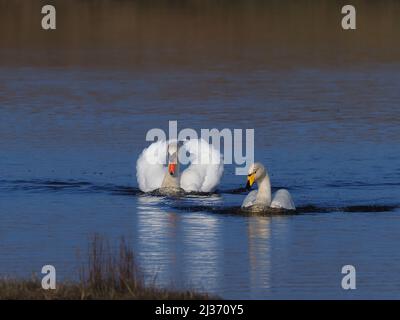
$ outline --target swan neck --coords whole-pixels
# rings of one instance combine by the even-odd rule
[[[257,203],[265,205],[270,206],[271,202],[271,186],[269,177],[267,173],[265,175],[258,184],[259,188],[258,189],[256,201]]]
[[[172,175],[167,171],[164,176],[164,178],[161,187],[166,188],[180,188],[180,178],[179,180],[180,175],[179,166],[179,162],[176,163],[175,173]]]

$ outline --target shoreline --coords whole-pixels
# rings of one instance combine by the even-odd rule
[[[146,284],[141,271],[137,265],[133,251],[126,243],[123,237],[121,238],[118,250],[112,250],[108,242],[101,235],[95,234],[90,241],[87,259],[80,267],[78,281],[56,281],[56,270],[52,265],[53,275],[48,273],[41,277],[35,274],[30,279],[0,278],[0,300],[172,300],[214,300],[221,298],[189,289],[160,288],[153,284]],[[46,282],[53,276],[51,286]]]

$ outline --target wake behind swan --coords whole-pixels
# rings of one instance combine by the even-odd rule
[[[181,144],[175,140],[163,141],[158,141],[153,143],[141,153],[137,161],[136,168],[136,173],[138,185],[141,191],[146,192],[159,191],[163,194],[178,194],[184,192],[213,192],[219,183],[223,173],[223,160],[219,151],[203,139],[191,139]],[[189,161],[189,165],[181,174],[180,170],[182,157]]]

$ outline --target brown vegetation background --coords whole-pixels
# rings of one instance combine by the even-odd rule
[[[254,68],[264,66],[289,66],[299,63],[333,65],[342,64],[396,62],[400,56],[400,1],[371,1],[365,0],[351,1],[357,10],[357,31],[345,31],[341,30],[341,7],[349,1],[309,0],[283,1],[231,0],[143,1],[117,0],[0,0],[0,65],[45,65],[56,66],[71,65],[112,67],[167,66],[187,65],[200,67],[233,62],[239,67]],[[54,4],[57,10],[57,31],[45,31],[41,29],[41,7],[46,4]]]

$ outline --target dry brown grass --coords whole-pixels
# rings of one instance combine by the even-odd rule
[[[109,300],[122,299],[174,299],[178,300],[187,299],[215,299],[215,297],[189,290],[185,291],[181,291],[173,289],[165,289],[156,287],[154,284],[146,285],[136,263],[132,249],[127,245],[124,239],[121,240],[118,252],[114,252],[110,248],[109,243],[100,236],[96,234],[91,241],[88,259],[80,269],[79,281],[65,281],[61,282],[57,281],[57,288],[54,290],[44,290],[41,286],[41,279],[34,276],[30,279],[16,279],[4,278],[0,280],[0,299],[13,299],[36,300],[51,299],[74,300],[111,299]]]

